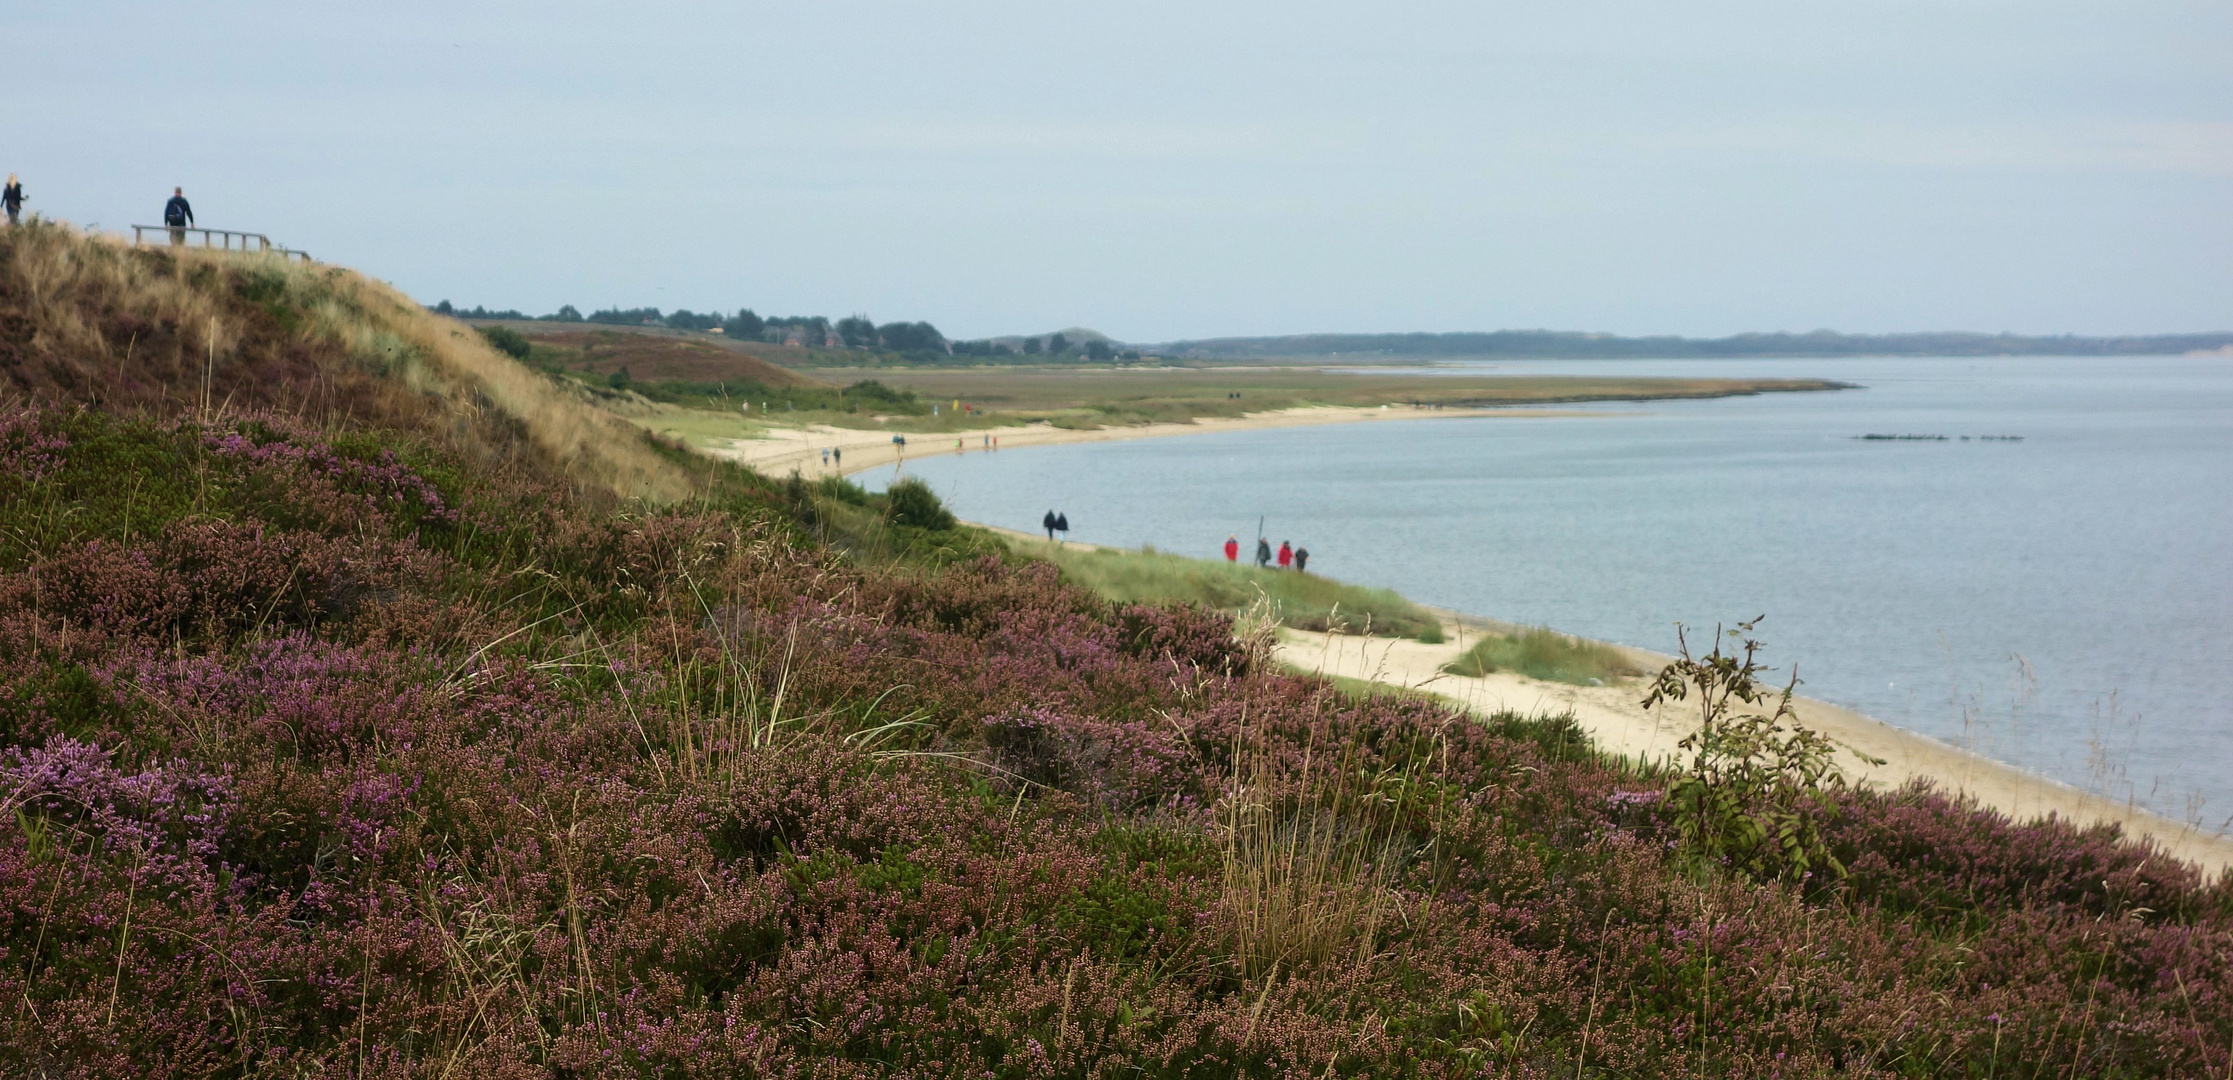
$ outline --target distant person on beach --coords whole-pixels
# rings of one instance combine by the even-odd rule
[[[18,175],[11,173],[4,189],[0,189],[0,206],[4,206],[8,222],[12,226],[17,224],[22,203],[26,200]]]
[[[1283,540],[1278,550],[1276,561],[1279,568],[1286,569],[1290,567],[1293,557],[1293,550],[1287,541]]]
[[[825,468],[829,466],[830,462],[830,448],[822,448],[821,453],[821,458],[822,464]]]
[[[183,195],[182,187],[174,187],[174,194],[168,201],[164,209],[164,221],[169,230],[171,242],[174,247],[183,246],[185,242],[185,227],[194,225],[194,216],[190,204]]]
[[[1062,538],[1066,543],[1067,539],[1067,534],[1070,529],[1070,525],[1067,519],[1066,513],[1058,513],[1055,522],[1055,529],[1063,534]]]
[[[1237,562],[1239,546],[1237,540],[1237,535],[1231,535],[1223,546],[1223,552],[1229,562]]]
[[[834,466],[841,468],[842,458],[842,451],[841,447],[833,447],[830,451],[832,462]]]
[[[1257,567],[1262,568],[1268,567],[1272,558],[1272,551],[1268,542],[1265,538],[1259,537],[1254,561]]]
[[[1050,509],[1045,514],[1042,521],[1042,526],[1046,531],[1049,542],[1055,539],[1054,535],[1057,525],[1057,518],[1054,510]]]
[[[1298,572],[1305,572],[1309,555],[1307,549],[1298,545],[1294,550],[1294,569]]]

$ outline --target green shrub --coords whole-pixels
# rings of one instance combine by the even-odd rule
[[[499,326],[479,327],[478,332],[489,345],[513,359],[524,361],[528,359],[532,350],[530,343],[526,337],[511,329]]]
[[[1832,852],[1824,829],[1839,807],[1833,794],[1846,783],[1834,757],[1840,743],[1801,725],[1791,705],[1798,679],[1795,673],[1779,692],[1757,680],[1764,670],[1754,659],[1761,643],[1749,637],[1758,620],[1741,623],[1726,636],[1740,643],[1739,649],[1724,653],[1718,634],[1714,649],[1703,658],[1693,658],[1686,640],[1681,639],[1681,655],[1660,672],[1643,704],[1646,709],[1695,696],[1701,726],[1678,744],[1693,755],[1689,767],[1670,793],[1684,853],[1699,869],[1731,871],[1748,878],[1805,882],[1816,870],[1842,880],[1848,869]],[[1738,711],[1772,702],[1771,713]],[[1860,755],[1874,765],[1884,761]]]
[[[931,531],[951,530],[957,522],[954,516],[940,501],[928,485],[918,479],[910,477],[897,481],[887,489],[885,517],[889,524],[919,528]]]
[[[1604,644],[1571,637],[1543,627],[1530,627],[1512,635],[1493,634],[1484,637],[1456,660],[1444,666],[1446,673],[1477,677],[1500,671],[1518,673],[1537,679],[1581,685],[1607,682],[1618,677],[1637,673],[1617,649]]]

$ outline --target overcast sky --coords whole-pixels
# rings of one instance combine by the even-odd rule
[[[547,312],[564,303],[928,319],[957,338],[1088,325],[1129,341],[1262,333],[1530,328],[1715,335],[1748,330],[2142,332],[2233,330],[2233,3],[2035,0],[1333,3],[816,2],[791,4],[157,3],[13,0],[0,15],[9,64],[0,110],[0,169],[21,173],[35,211],[104,227],[155,221],[172,185],[184,185],[204,225],[252,230],[392,281],[418,298]]]

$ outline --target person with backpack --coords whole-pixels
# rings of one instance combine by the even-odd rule
[[[169,230],[172,246],[179,247],[185,245],[185,227],[194,225],[194,216],[190,204],[183,195],[182,187],[174,187],[174,194],[168,201],[164,209],[164,221]]]
[[[1272,550],[1267,540],[1260,536],[1258,542],[1254,562],[1258,568],[1268,568],[1272,558]]]
[[[26,199],[20,182],[16,174],[11,173],[4,189],[0,189],[0,206],[4,206],[9,226],[17,225],[22,204]]]

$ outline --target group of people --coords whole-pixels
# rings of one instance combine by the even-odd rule
[[[1281,569],[1290,569],[1305,573],[1309,556],[1307,548],[1292,545],[1283,539],[1275,553],[1266,538],[1259,536],[1254,562],[1259,568],[1268,568],[1274,564]],[[1224,553],[1229,562],[1237,562],[1240,548],[1236,535],[1229,536],[1223,547]]]
[[[826,447],[821,450],[822,466],[827,467],[835,466],[842,467],[842,447]]]
[[[173,246],[184,245],[186,228],[194,224],[193,212],[190,204],[184,196],[182,187],[174,187],[174,193],[164,207],[164,222],[168,229]],[[10,173],[4,188],[0,188],[0,210],[4,210],[9,226],[19,225],[23,205],[28,199],[18,174]]]
[[[171,242],[175,247],[185,243],[185,229],[195,224],[191,203],[184,197],[182,187],[174,187],[174,194],[166,203],[163,214],[165,224],[169,230]],[[12,226],[19,224],[22,207],[28,199],[18,174],[10,173],[4,188],[0,188],[0,209],[4,209],[8,224]]]
[[[1055,532],[1061,532],[1066,542],[1069,525],[1066,514],[1050,509],[1043,518],[1042,525],[1045,530],[1050,541],[1055,540]]]

